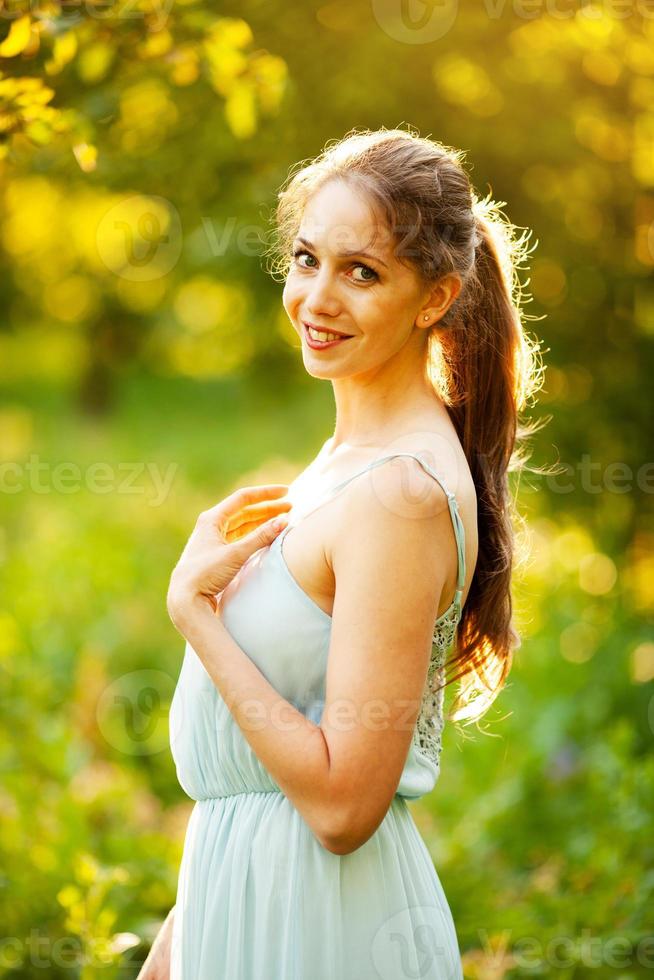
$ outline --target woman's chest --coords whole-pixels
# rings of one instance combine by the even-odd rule
[[[261,549],[251,556],[222,594],[220,601],[220,616],[230,635],[257,666],[272,685],[284,698],[299,706],[323,695],[331,628],[331,620],[312,604],[291,578],[280,557],[277,538],[271,546]]]

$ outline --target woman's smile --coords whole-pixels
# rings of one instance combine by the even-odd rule
[[[302,321],[303,332],[309,347],[316,350],[321,350],[333,347],[350,339],[352,339],[352,335],[346,335],[338,336],[335,331],[319,330],[304,321]]]

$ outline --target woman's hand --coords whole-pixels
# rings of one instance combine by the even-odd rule
[[[218,504],[200,514],[193,531],[171,576],[167,597],[167,609],[175,626],[190,609],[206,604],[214,614],[217,608],[217,596],[231,581],[244,563],[255,551],[270,544],[287,522],[282,518],[278,527],[274,519],[291,509],[291,504],[286,497],[287,484],[266,484],[242,488],[231,494]]]
[[[173,906],[158,933],[147,957],[138,975],[137,980],[170,980],[171,958],[171,945],[175,907]]]

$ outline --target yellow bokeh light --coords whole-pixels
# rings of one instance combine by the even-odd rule
[[[628,160],[631,152],[631,128],[625,121],[616,119],[612,120],[603,115],[601,106],[593,102],[584,106],[577,116],[575,123],[575,134],[580,143],[590,149],[600,158],[610,163],[624,162]]]
[[[611,86],[615,84],[619,79],[622,72],[622,65],[619,59],[614,55],[606,51],[595,51],[586,52],[582,59],[582,67],[585,74],[592,80],[602,85]]]
[[[117,53],[117,49],[107,41],[99,40],[83,46],[76,60],[76,69],[81,80],[85,83],[90,85],[99,83],[106,75]]]
[[[561,655],[571,663],[583,663],[591,659],[596,650],[599,637],[598,630],[590,623],[580,621],[570,625],[563,630],[559,640]]]
[[[654,552],[637,552],[630,566],[625,573],[625,586],[636,608],[643,612],[647,612],[654,608]]]
[[[246,310],[243,293],[238,289],[206,276],[197,276],[182,285],[177,292],[173,304],[178,320],[190,333],[199,334],[215,329],[222,323],[226,323],[231,319],[240,319]]]
[[[584,556],[579,563],[579,581],[581,589],[591,595],[605,595],[612,589],[617,580],[617,569],[615,564],[609,556],[598,552],[594,552]]]
[[[622,53],[622,57],[628,68],[637,73],[643,75],[654,75],[654,44],[650,42],[643,36],[634,35],[626,38]]]
[[[647,641],[640,644],[632,651],[630,661],[630,671],[632,681],[636,683],[646,683],[654,679],[654,642]]]
[[[178,45],[168,58],[172,61],[171,80],[174,84],[180,87],[189,85],[196,81],[199,76],[199,57],[197,51],[190,45]]]
[[[7,250],[17,256],[26,256],[43,249],[56,246],[61,236],[63,203],[61,196],[53,184],[44,178],[31,178],[16,179],[8,183],[5,195],[7,214],[2,228],[3,244]]]
[[[477,115],[484,117],[497,114],[503,107],[503,96],[479,62],[453,54],[437,61],[433,69],[433,74],[438,90],[445,99],[452,104],[464,106]]]
[[[576,571],[585,556],[593,552],[594,546],[592,539],[586,530],[579,526],[568,529],[557,536],[553,553],[556,561],[559,566],[570,572]]]
[[[121,142],[127,148],[134,150],[147,146],[150,151],[162,142],[170,126],[177,122],[179,113],[175,104],[170,97],[170,92],[166,83],[162,80],[154,78],[148,78],[124,90],[121,95],[120,110]]]
[[[221,331],[200,336],[188,336],[176,337],[169,345],[167,352],[170,361],[177,371],[190,377],[201,378],[208,378],[228,376],[242,365],[248,362],[255,352],[254,339],[251,334],[244,332],[225,334]]]
[[[633,144],[632,167],[634,175],[639,182],[646,186],[654,186],[654,111],[639,113],[636,117],[633,128]]]
[[[8,405],[0,410],[0,458],[4,460],[15,460],[26,454],[33,439],[34,431],[33,416],[31,412],[19,405]]]
[[[60,320],[68,322],[76,322],[86,318],[97,309],[99,298],[97,294],[97,289],[89,279],[75,274],[62,281],[50,284],[46,287],[44,297],[44,304],[47,311],[53,316]]]

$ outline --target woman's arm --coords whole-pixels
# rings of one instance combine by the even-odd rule
[[[326,699],[320,725],[316,725],[279,694],[203,600],[189,600],[170,612],[173,622],[197,654],[255,754],[325,848],[337,854],[350,853],[370,838],[388,810],[402,773],[422,699],[441,590],[449,568],[455,577],[456,549],[445,494],[417,463],[411,467],[408,489],[404,469],[388,467],[376,475],[374,488],[362,480],[349,495],[333,558],[337,584],[326,683]]]
[[[170,974],[171,943],[175,906],[170,911],[156,937],[141,970],[138,975],[137,980],[169,980]]]
[[[324,844],[331,819],[327,790],[329,778],[329,754],[321,728],[310,720],[279,694],[243,649],[237,644],[220,618],[200,599],[180,608],[169,610],[173,622],[198,656],[249,744],[272,778],[301,814],[319,841]]]

